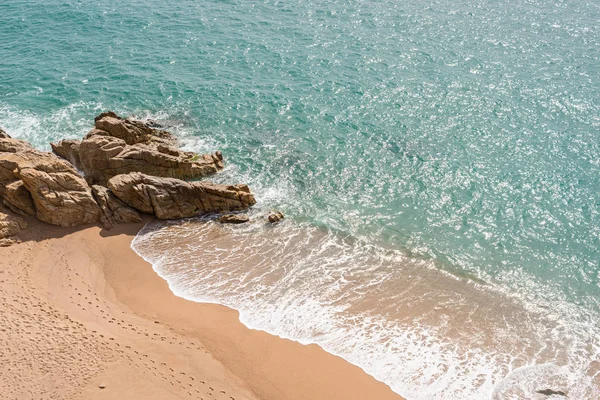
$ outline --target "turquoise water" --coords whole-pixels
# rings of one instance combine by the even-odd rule
[[[268,263],[296,273],[269,277],[270,288],[229,284],[230,295],[205,290],[214,284],[213,275],[183,281],[159,265],[157,254],[145,254],[177,293],[197,300],[221,302],[241,310],[246,324],[304,342],[315,342],[355,363],[408,398],[510,398],[507,379],[519,386],[513,372],[534,370],[542,376],[560,375],[572,398],[599,398],[600,389],[600,160],[600,3],[575,1],[309,1],[180,1],[172,4],[150,0],[96,1],[6,1],[0,5],[0,127],[47,150],[49,141],[65,137],[80,137],[91,125],[92,116],[103,110],[170,121],[186,148],[198,151],[222,150],[229,167],[215,180],[248,182],[259,197],[258,213],[274,207],[289,215],[277,234],[293,254],[296,239],[313,256]],[[454,317],[482,307],[503,317],[494,323],[480,321],[492,338],[501,330],[504,339],[477,345],[477,366],[456,369],[471,331],[470,323],[453,325]],[[462,294],[444,300],[455,309],[425,320],[399,308],[414,297],[402,297],[406,286],[425,277],[438,281],[439,291],[419,289],[437,311],[446,286]],[[329,323],[306,331],[283,320],[262,320],[257,311],[284,298],[285,315],[321,317]],[[272,233],[261,226],[227,232],[250,248],[250,238],[267,247]],[[332,276],[326,283],[339,289],[332,304],[310,291],[318,274]],[[190,231],[210,243],[205,221],[168,228],[153,240],[168,241],[169,228]],[[407,343],[428,336],[412,357],[388,344],[401,338]],[[303,282],[312,282],[301,293],[316,306],[301,308],[298,297],[285,297]],[[203,250],[172,262],[190,269]],[[427,356],[448,361],[427,379],[418,374],[437,367]],[[534,330],[542,333],[523,344],[518,337]],[[140,237],[138,252],[145,252],[141,240],[153,241],[151,234]],[[365,321],[377,321],[377,330],[369,331]],[[270,290],[266,304],[256,294]],[[356,285],[346,286],[349,270]],[[277,284],[288,280],[295,283],[282,289]],[[245,271],[232,271],[244,282]],[[195,284],[204,297],[189,291]],[[522,314],[512,325],[503,321]],[[363,353],[365,342],[375,351]],[[337,332],[331,339],[322,332]]]

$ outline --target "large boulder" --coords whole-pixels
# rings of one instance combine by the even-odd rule
[[[209,182],[187,182],[177,179],[151,176],[135,172],[112,177],[108,182],[108,186],[114,195],[130,206],[142,212],[156,215],[160,219],[172,219],[189,217],[205,213],[222,213],[246,209],[255,204],[255,200],[247,185],[239,185],[231,186],[214,184]]]
[[[92,188],[92,192],[95,199],[99,205],[102,212],[100,217],[100,221],[106,229],[110,230],[115,224],[134,223],[141,222],[141,217],[138,212],[124,203],[111,193],[109,189],[105,187],[97,185],[93,185]]]
[[[15,236],[23,229],[27,228],[27,224],[22,218],[5,213],[0,210],[0,247],[4,247],[9,246],[19,241]]]
[[[114,176],[134,172],[140,172],[149,175],[182,179],[195,179],[213,174],[223,168],[223,158],[220,152],[209,155],[201,155],[191,152],[184,152],[172,146],[173,140],[168,132],[153,129],[141,122],[125,120],[107,113],[96,118],[96,128],[89,132],[82,141],[72,140],[64,140],[58,143],[51,143],[54,152],[72,163],[83,172],[89,184],[96,184],[105,185],[108,180]]]
[[[281,212],[277,211],[272,211],[267,217],[269,223],[274,224],[279,222],[285,218],[283,214]]]
[[[150,124],[140,121],[125,119],[118,116],[113,112],[109,111],[101,114],[95,118],[95,133],[98,134],[110,136],[124,140],[127,144],[132,145],[140,143],[161,143],[169,145],[174,145],[178,142],[173,135],[166,131],[152,128]]]
[[[35,211],[35,216],[41,221],[55,225],[64,226],[71,226],[94,223],[100,218],[100,208],[92,196],[90,187],[70,163],[50,153],[42,152],[34,149],[26,143],[15,139],[0,138],[0,185],[3,189],[0,194],[4,203],[10,208],[26,214],[30,214],[32,204]],[[24,190],[30,193],[30,200]]]

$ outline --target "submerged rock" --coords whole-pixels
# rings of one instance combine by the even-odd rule
[[[156,215],[160,219],[173,219],[189,217],[205,213],[220,213],[243,210],[248,208],[256,203],[247,185],[236,185],[232,186],[215,184],[208,182],[186,182],[178,179],[150,176],[137,172],[114,176],[108,182],[108,186],[116,197],[128,205],[142,212]]]
[[[136,223],[142,221],[140,214],[135,210],[124,203],[115,196],[112,193],[108,188],[94,184],[92,187],[92,193],[101,210],[100,222],[109,231],[114,225],[128,223]]]
[[[82,141],[72,140],[64,140],[58,143],[51,143],[54,152],[69,161],[84,173],[89,184],[104,184],[115,175],[137,172],[155,176],[182,179],[194,179],[214,174],[223,168],[223,158],[220,152],[202,155],[191,152],[183,152],[172,145],[176,142],[171,133],[154,129],[139,121],[132,121],[123,119],[109,112],[102,114],[96,118],[96,128],[89,132]]]
[[[159,120],[149,119],[145,121],[146,125],[152,128],[164,129],[169,128],[185,125],[185,121],[183,120]]]
[[[5,213],[0,210],[0,247],[6,247],[18,242],[18,240],[15,236],[23,229],[27,228],[27,223],[22,218]]]
[[[91,189],[70,163],[51,154],[33,149],[30,145],[18,139],[0,138],[0,184],[3,203],[13,210],[29,215],[34,211],[36,216],[40,221],[61,226],[70,226],[94,223],[99,219],[100,210],[91,193]]]
[[[538,393],[547,396],[551,396],[556,395],[566,397],[567,393],[559,390],[545,389],[543,390],[539,390],[535,393]]]
[[[249,219],[250,220],[248,216],[244,214],[226,214],[228,215],[224,215],[219,218],[219,222],[224,223],[235,224],[239,224],[249,222]]]
[[[277,211],[275,212],[273,212],[268,215],[267,218],[270,223],[276,223],[284,219],[285,218],[283,214],[281,212]]]

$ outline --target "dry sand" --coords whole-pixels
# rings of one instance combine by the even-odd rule
[[[372,400],[401,399],[387,387],[342,359],[327,353],[315,345],[306,346],[247,328],[239,322],[237,312],[222,306],[195,303],[174,296],[160,277],[129,246],[142,224],[117,227],[108,232],[96,226],[82,229],[55,228],[30,220],[30,227],[22,235],[23,243],[0,249],[0,399],[240,399],[287,400],[350,399]]]

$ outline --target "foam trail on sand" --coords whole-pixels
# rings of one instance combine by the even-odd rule
[[[599,349],[592,339],[599,332],[596,326],[577,324],[567,316],[544,315],[523,305],[521,300],[507,296],[500,289],[459,279],[437,269],[428,261],[408,258],[398,251],[384,249],[370,243],[313,226],[288,220],[274,227],[255,222],[244,226],[225,226],[203,219],[179,222],[154,222],[145,227],[134,240],[131,247],[153,265],[158,274],[165,278],[176,295],[195,301],[224,304],[240,311],[240,319],[245,325],[306,344],[314,343],[358,366],[408,399],[479,399],[493,396],[494,400],[515,398],[516,394],[536,398],[536,391],[550,387],[564,390],[573,398],[593,398],[599,394],[598,359]],[[258,220],[262,211],[256,209],[253,216]],[[569,338],[568,343],[561,345],[559,338]]]

